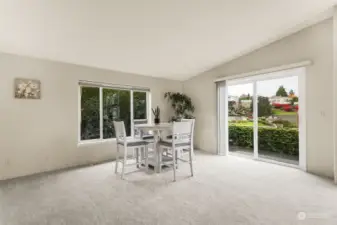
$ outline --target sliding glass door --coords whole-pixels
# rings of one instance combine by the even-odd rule
[[[298,103],[299,95],[298,80],[298,76],[293,76],[289,77],[283,77],[275,79],[269,79],[260,81],[256,81],[257,91],[257,96],[258,132],[257,138],[258,142],[258,157],[262,159],[274,160],[280,162],[290,164],[299,165],[299,139],[298,122],[299,118],[298,111],[299,107]]]
[[[241,154],[249,156],[254,156],[254,151],[253,118],[253,82],[243,83],[239,83],[234,82],[228,84],[228,135],[229,133],[228,141],[229,151],[233,153]]]
[[[239,155],[253,157],[251,158],[267,161],[271,161],[299,166],[304,169],[306,168],[305,141],[305,95],[304,89],[305,85],[305,68],[300,68],[267,74],[263,74],[242,79],[232,79],[224,82],[219,86],[219,119],[220,123],[219,130],[219,151]]]

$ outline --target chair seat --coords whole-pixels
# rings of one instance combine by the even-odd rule
[[[175,143],[175,147],[179,147],[190,146],[191,143],[188,141],[176,141]],[[162,140],[159,142],[159,146],[160,145],[168,147],[172,147],[172,139],[168,140]]]
[[[139,146],[147,145],[149,143],[141,139],[128,139],[127,138],[126,143],[128,147]],[[122,140],[121,140],[117,142],[119,143],[117,144],[124,145],[124,141]]]
[[[142,136],[142,139],[145,140],[149,140],[154,139],[154,136],[152,135],[146,135]]]

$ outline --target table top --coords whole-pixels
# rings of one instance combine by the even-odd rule
[[[139,124],[135,125],[135,129],[136,128],[142,129],[140,128],[154,129],[158,130],[165,129],[172,129],[172,123],[162,123],[158,124]]]

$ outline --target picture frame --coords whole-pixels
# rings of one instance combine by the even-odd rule
[[[14,97],[18,99],[41,99],[41,81],[36,79],[19,78],[15,78],[14,83]]]

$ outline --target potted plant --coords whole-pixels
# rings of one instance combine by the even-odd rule
[[[159,124],[160,122],[160,108],[157,106],[154,110],[152,107],[152,111],[154,116],[154,122],[155,124]]]
[[[184,118],[189,119],[193,118],[192,113],[194,112],[195,108],[192,102],[191,98],[184,94],[177,92],[166,92],[164,96],[164,98],[168,100],[170,102],[175,114],[173,117],[171,117],[170,121],[179,121]]]

